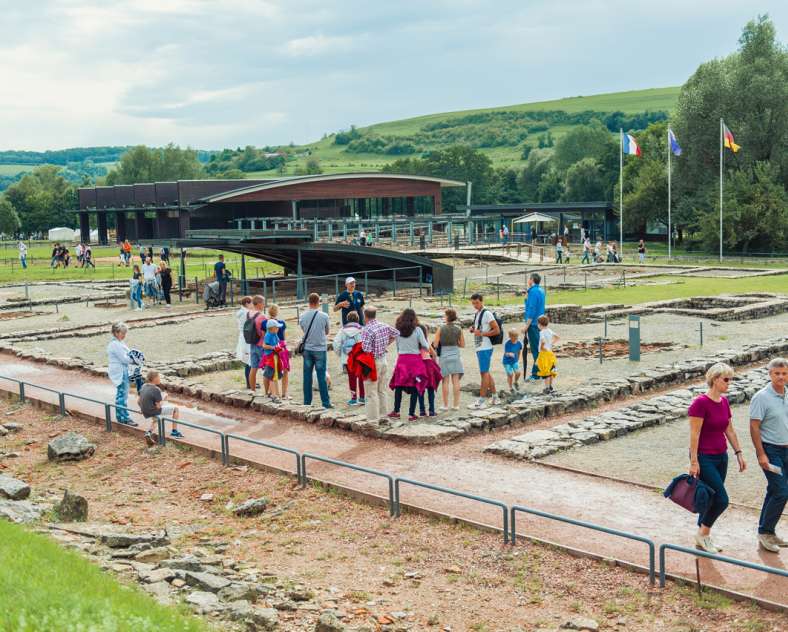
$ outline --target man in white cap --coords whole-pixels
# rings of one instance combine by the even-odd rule
[[[352,277],[348,277],[345,282],[346,289],[339,294],[336,299],[334,309],[335,312],[341,310],[341,316],[342,326],[347,325],[347,314],[354,310],[359,316],[359,324],[364,326],[364,318],[363,307],[365,303],[363,294],[356,289],[356,280]]]

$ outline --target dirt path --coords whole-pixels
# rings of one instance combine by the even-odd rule
[[[478,436],[442,446],[397,445],[331,429],[263,416],[252,411],[210,409],[201,402],[181,400],[183,419],[229,433],[236,433],[382,470],[402,476],[494,498],[509,504],[520,504],[651,537],[658,544],[667,541],[691,547],[694,530],[694,518],[663,498],[660,493],[625,483],[617,483],[529,463],[513,462],[480,453]],[[566,525],[520,516],[517,531],[603,556],[646,566],[646,546]],[[108,381],[93,379],[80,373],[2,358],[0,374],[105,401],[114,401],[114,390]],[[701,570],[703,582],[788,605],[788,579],[745,570],[721,563],[702,561]],[[716,533],[728,556],[785,568],[785,552],[779,556],[759,551],[755,540],[756,512],[732,506],[721,521]],[[464,499],[403,487],[402,502],[500,527],[501,512]],[[309,463],[309,475],[385,497],[385,484],[371,477],[327,465]],[[294,469],[293,457],[235,442],[231,444],[232,455],[283,468]],[[694,575],[694,561],[688,556],[668,555],[668,572]],[[209,433],[188,428],[184,430],[189,443],[218,449],[218,439]],[[103,407],[68,399],[67,407],[103,417]],[[30,397],[57,402],[55,394],[28,388]],[[14,390],[16,385],[0,381],[0,388]]]

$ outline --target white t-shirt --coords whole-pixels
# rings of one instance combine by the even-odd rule
[[[156,272],[158,267],[152,263],[150,264],[143,264],[142,267],[143,276],[145,281],[151,281],[155,280]]]
[[[483,307],[483,314],[480,319],[479,312],[477,312],[474,318],[474,325],[483,333],[489,333],[491,330],[491,324],[494,320],[493,312]],[[474,336],[476,350],[481,350],[492,349],[493,345],[489,336],[482,336],[480,337]]]
[[[547,328],[540,330],[539,337],[540,343],[539,350],[545,349],[544,350],[552,351],[553,347],[553,343],[554,333],[551,329]]]

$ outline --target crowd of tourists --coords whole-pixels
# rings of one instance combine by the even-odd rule
[[[690,430],[688,475],[702,482],[694,497],[696,505],[698,530],[695,537],[696,547],[709,553],[719,553],[724,549],[711,538],[711,529],[729,505],[730,500],[725,485],[729,461],[728,446],[733,448],[738,471],[743,474],[747,468],[739,438],[734,427],[730,405],[726,396],[735,371],[726,364],[717,362],[706,373],[707,391],[694,399],[688,410]],[[778,553],[781,547],[788,547],[788,541],[777,535],[776,528],[788,500],[788,401],[785,388],[788,377],[788,358],[774,358],[767,365],[770,381],[766,386],[753,395],[749,408],[749,430],[757,461],[766,478],[767,487],[758,522],[757,539],[760,547],[769,552]]]

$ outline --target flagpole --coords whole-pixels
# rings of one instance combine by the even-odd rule
[[[668,167],[668,259],[671,260],[671,244],[672,240],[671,219],[671,156],[672,150],[670,140],[670,128],[668,127],[667,147]]]
[[[720,118],[720,208],[719,231],[719,259],[721,263],[723,259],[723,161],[724,157],[723,150],[723,128],[724,124],[722,118]]]
[[[620,228],[619,251],[619,256],[623,261],[623,128],[620,128],[620,209],[619,220]]]

